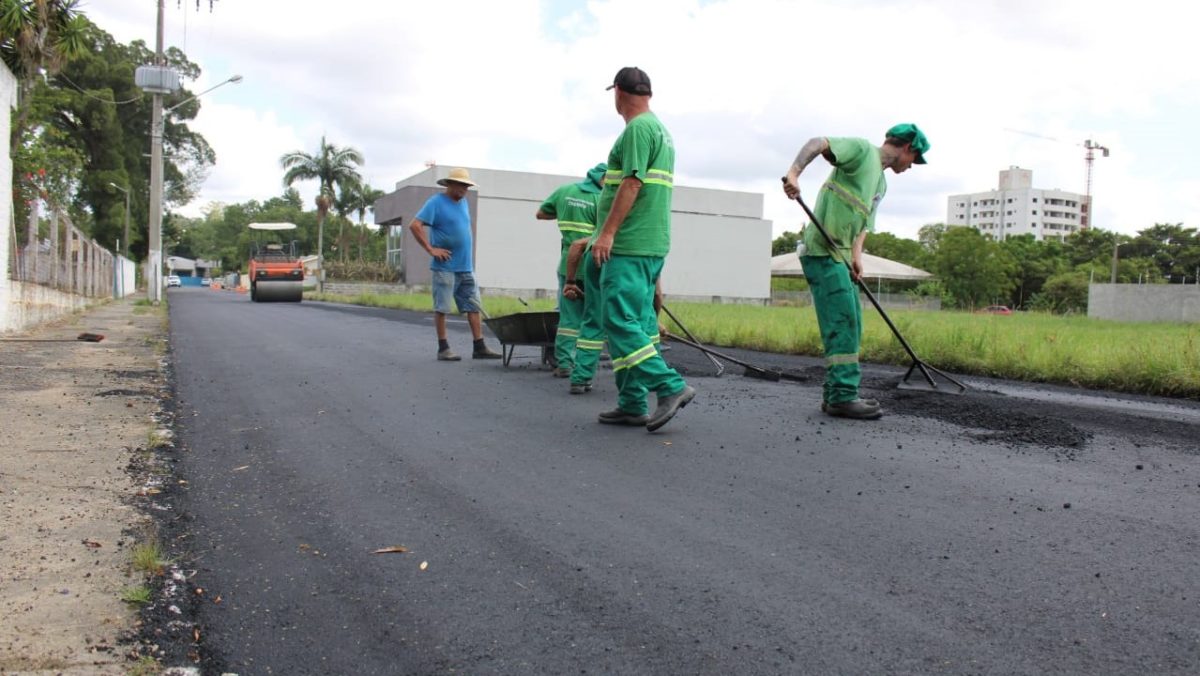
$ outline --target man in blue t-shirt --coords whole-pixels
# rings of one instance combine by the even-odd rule
[[[436,182],[446,190],[429,198],[413,220],[409,227],[419,245],[431,255],[432,290],[438,346],[437,359],[441,361],[458,361],[462,358],[450,349],[447,338],[446,315],[451,313],[451,298],[460,313],[465,313],[474,338],[473,359],[499,359],[502,355],[489,349],[484,342],[480,317],[481,302],[473,274],[473,245],[469,207],[466,197],[469,188],[474,185],[466,169],[456,168],[450,171],[448,176]]]

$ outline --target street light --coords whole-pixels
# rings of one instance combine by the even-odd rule
[[[240,83],[243,79],[241,75],[235,75],[205,90],[166,109],[162,109],[162,98],[160,93],[156,92],[153,98],[151,165],[149,249],[148,299],[156,304],[160,301],[162,290],[162,245],[161,236],[162,214],[163,171],[162,145],[166,114],[228,83]]]
[[[122,242],[124,243],[123,254],[125,258],[129,259],[130,235],[130,192],[128,188],[120,186],[112,182],[108,182],[110,186],[124,193],[125,201],[124,226],[124,234]]]

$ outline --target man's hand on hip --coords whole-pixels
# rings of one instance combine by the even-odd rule
[[[450,250],[438,247],[433,247],[430,252],[432,257],[440,261],[447,261],[452,257],[452,253]]]

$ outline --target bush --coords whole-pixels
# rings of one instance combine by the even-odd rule
[[[399,272],[385,263],[379,262],[348,262],[344,263],[326,260],[325,264],[327,280],[348,281],[357,281],[387,283],[399,282]]]

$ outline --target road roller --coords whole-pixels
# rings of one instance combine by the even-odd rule
[[[284,232],[294,230],[297,226],[291,223],[251,223],[248,227],[261,233],[263,238],[276,241],[256,242],[252,245],[249,266],[249,295],[253,302],[301,302],[303,293],[304,268],[296,253],[296,241],[281,242]]]

